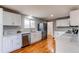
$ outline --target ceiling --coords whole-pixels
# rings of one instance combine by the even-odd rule
[[[10,9],[15,10],[23,14],[33,16],[40,18],[45,18],[46,20],[55,19],[57,18],[69,16],[69,12],[72,10],[77,9],[79,9],[79,5],[3,5],[3,7],[6,7]],[[53,16],[51,16],[52,13]]]

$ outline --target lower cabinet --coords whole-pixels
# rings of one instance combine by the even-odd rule
[[[12,48],[12,44],[13,42],[10,36],[8,39],[8,37],[4,37],[3,40],[3,51],[4,53],[11,52]]]
[[[14,36],[13,39],[13,50],[16,50],[22,47],[22,39],[21,35],[16,35],[18,36]]]
[[[21,48],[22,44],[22,39],[21,35],[15,35],[13,36],[8,36],[3,38],[3,53],[6,53],[11,52],[20,48]]]
[[[37,32],[31,33],[30,38],[30,44],[36,43],[37,42],[41,40],[42,38],[41,31],[39,31]]]

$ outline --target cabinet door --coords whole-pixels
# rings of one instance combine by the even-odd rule
[[[74,11],[70,12],[70,25],[74,26],[78,26],[79,24],[79,10]]]
[[[9,12],[4,11],[3,18],[3,25],[12,25],[13,19],[12,18],[12,14]]]
[[[14,22],[15,20],[15,25],[17,26],[21,26],[21,15],[17,14],[15,14],[15,18]]]
[[[9,12],[4,11],[4,15],[3,18],[4,16],[3,23],[4,25],[15,26],[20,26],[21,24],[21,15]]]
[[[11,37],[4,37],[3,40],[3,52],[6,53],[13,51],[12,49],[12,45],[13,43],[11,39]]]
[[[3,10],[4,9],[0,8],[0,25],[3,25]]]
[[[0,25],[0,52],[2,52],[2,47],[3,41],[2,43],[3,35],[3,27],[4,26]]]
[[[3,37],[3,48],[2,49],[3,53],[9,52],[7,51],[7,47],[6,42],[7,44],[6,40],[7,42],[7,37]]]
[[[21,36],[16,36],[18,35],[14,36],[13,37],[13,49],[16,50],[20,48],[21,48],[22,44],[22,41]]]
[[[9,39],[6,37],[4,37],[3,40],[3,52],[6,53],[10,52],[10,48],[11,50],[10,46],[11,44],[10,43],[10,39]]]
[[[8,52],[12,52],[13,51],[12,46],[13,48],[12,44],[13,46],[13,42],[11,37],[7,37],[7,42],[6,40],[7,45],[6,43],[8,51]]]
[[[22,35],[17,35],[16,44],[17,49],[21,48],[22,46]]]
[[[31,44],[36,42],[37,38],[35,37],[37,37],[36,33],[31,33],[31,37],[30,35],[31,39],[30,41],[32,42],[30,42]]]
[[[18,18],[18,14],[12,13],[11,14],[11,18],[13,27],[14,26],[18,26],[18,25],[20,18],[18,21],[19,16]]]
[[[16,50],[16,39],[17,37],[16,36],[12,36],[13,44],[13,50]]]
[[[2,25],[3,19],[3,10],[4,9],[0,8],[0,52],[2,52],[2,45],[3,33],[3,23]]]
[[[56,20],[56,27],[62,27],[69,26],[69,19],[63,19],[59,20]]]

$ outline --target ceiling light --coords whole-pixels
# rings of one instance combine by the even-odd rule
[[[53,17],[55,15],[51,14],[50,16]]]
[[[32,16],[28,16],[29,19],[33,19],[33,17]]]

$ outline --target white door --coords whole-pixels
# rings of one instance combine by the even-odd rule
[[[53,37],[53,22],[48,22],[47,25],[47,33],[48,35],[52,35]]]
[[[3,18],[3,10],[4,9],[0,8],[0,52],[2,52],[2,45],[3,33],[3,26],[2,22]]]

